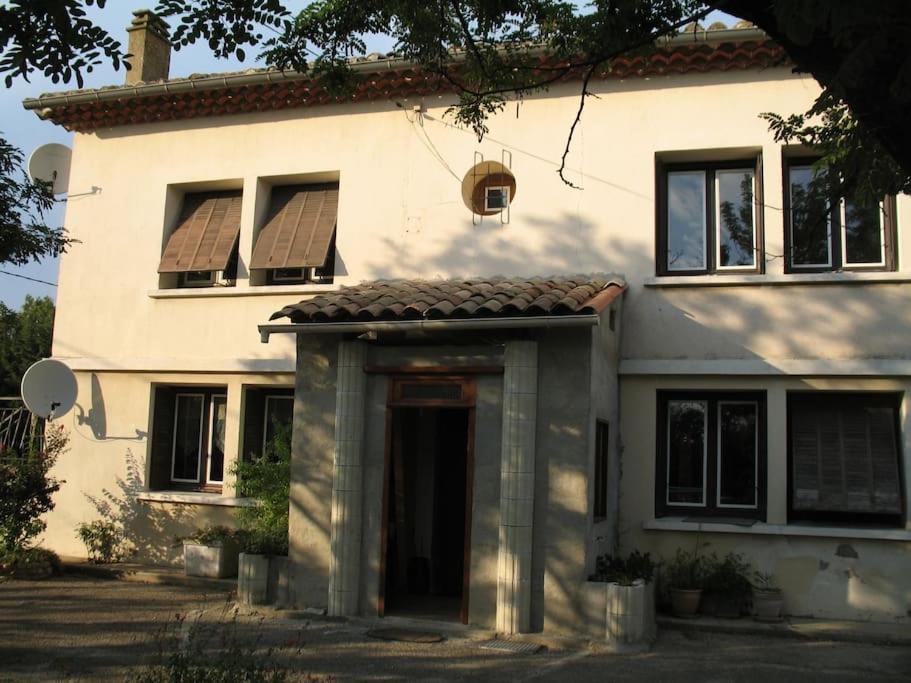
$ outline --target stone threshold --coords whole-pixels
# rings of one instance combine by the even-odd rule
[[[911,645],[911,629],[908,622],[887,623],[789,617],[778,623],[765,623],[756,621],[749,617],[730,619],[702,616],[692,619],[677,618],[672,616],[659,614],[657,618],[660,639],[660,629],[669,629],[693,633],[717,633],[733,635],[753,635],[819,641],[851,642],[878,645]]]

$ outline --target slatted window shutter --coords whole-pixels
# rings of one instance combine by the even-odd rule
[[[791,415],[792,508],[796,511],[871,514],[900,514],[902,510],[895,405],[879,397],[853,395],[831,400],[826,397],[802,397],[792,400]]]

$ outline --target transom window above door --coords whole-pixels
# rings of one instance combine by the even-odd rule
[[[694,275],[718,272],[762,272],[762,245],[759,161],[754,159],[708,164],[675,164],[659,165],[658,196],[657,272],[663,275]]]

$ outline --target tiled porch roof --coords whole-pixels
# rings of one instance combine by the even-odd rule
[[[431,320],[579,315],[598,314],[626,289],[626,283],[604,277],[571,276],[570,277],[453,279],[447,280],[393,280],[368,282],[302,301],[284,308],[271,316],[272,320],[287,317],[294,323],[314,323]]]

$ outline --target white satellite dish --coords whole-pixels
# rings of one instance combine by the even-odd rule
[[[71,149],[65,145],[57,143],[50,143],[39,146],[31,154],[27,163],[28,174],[32,181],[41,181],[53,183],[52,189],[53,194],[57,195],[68,192],[71,159]]]
[[[75,376],[70,368],[59,360],[45,359],[32,364],[25,373],[21,383],[21,392],[24,403],[31,413],[43,419],[53,419],[66,413],[74,406],[77,395],[77,384]]]

